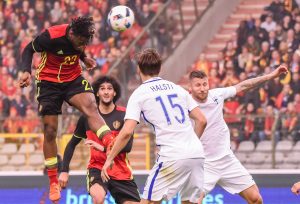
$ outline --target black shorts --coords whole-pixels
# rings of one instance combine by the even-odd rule
[[[39,115],[57,115],[62,113],[62,112],[61,108],[64,101],[68,102],[71,97],[77,94],[85,92],[89,92],[93,93],[93,91],[92,87],[86,79],[85,79],[81,76],[79,76],[79,77],[72,81],[68,82],[60,83],[45,81],[36,81],[37,89],[37,99],[39,103],[38,105],[38,109]]]
[[[140,202],[140,196],[137,185],[136,184],[134,180],[114,180],[110,179],[107,183],[104,183],[101,178],[101,172],[100,170],[95,168],[90,168],[92,169],[88,169],[87,182],[88,192],[92,185],[96,184],[96,183],[103,187],[106,192],[109,191],[115,200],[117,204],[120,204],[126,201],[129,201]]]

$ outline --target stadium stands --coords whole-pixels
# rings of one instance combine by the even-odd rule
[[[232,136],[231,146],[236,155],[247,168],[255,168],[260,169],[272,167],[272,139],[275,139],[275,168],[300,168],[300,161],[299,157],[300,149],[300,78],[300,18],[299,5],[295,4],[290,7],[272,0],[241,0],[239,6],[235,9],[199,56],[195,63],[191,65],[190,70],[197,69],[205,70],[211,78],[210,83],[211,88],[232,85],[242,80],[272,71],[273,67],[285,62],[290,67],[290,74],[286,77],[269,83],[247,94],[238,96],[226,102],[224,111]],[[131,31],[122,34],[110,31],[107,27],[105,20],[107,13],[111,7],[121,1],[102,1],[90,0],[81,5],[76,0],[55,2],[37,0],[23,1],[0,1],[0,133],[41,133],[41,128],[34,101],[34,82],[30,88],[21,90],[17,88],[18,69],[20,65],[20,54],[25,45],[33,39],[37,33],[54,24],[69,22],[72,17],[79,15],[92,15],[96,22],[97,34],[91,45],[87,47],[88,55],[93,56],[97,62],[97,69],[92,73],[83,72],[86,78],[92,82],[95,78],[108,72],[109,68],[125,49],[128,45],[149,22],[165,1],[142,0],[135,4],[131,0],[123,1],[133,9],[137,18],[137,23]],[[43,156],[40,151],[41,147],[41,139],[32,139],[29,144],[23,144],[25,140],[18,138],[6,138],[0,137],[0,170],[32,170],[43,169]],[[146,137],[143,132],[135,141],[133,151],[130,158],[134,169],[147,169],[153,156],[145,154],[145,149],[150,152]],[[160,22],[160,26],[170,26],[174,29],[171,42],[174,48],[184,36],[181,32],[179,11],[176,5],[172,5],[167,25]],[[187,31],[196,19],[193,0],[181,0],[184,26]],[[62,134],[72,133],[76,124],[77,114],[72,108],[65,106],[63,120]],[[83,146],[74,155],[71,169],[85,169],[89,154]],[[196,0],[199,14],[208,6],[208,0]],[[146,35],[139,47],[146,44],[150,37]],[[186,76],[179,83],[186,87],[188,82]],[[38,55],[34,60],[33,67],[37,66],[39,59]],[[276,122],[275,115],[279,113],[280,116]],[[275,129],[271,129],[275,123],[278,123]]]

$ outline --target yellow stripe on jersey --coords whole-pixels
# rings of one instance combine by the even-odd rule
[[[133,177],[132,171],[133,171],[131,166],[130,166],[128,157],[128,153],[126,153],[126,155],[125,159],[126,165],[130,171],[131,173],[130,179],[131,179],[132,181]]]
[[[39,75],[42,70],[45,66],[47,58],[47,54],[46,52],[42,52],[41,55],[41,61],[39,65],[38,66],[36,73],[36,79],[39,79]]]

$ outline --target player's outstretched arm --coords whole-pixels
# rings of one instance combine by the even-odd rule
[[[84,144],[95,149],[99,151],[105,151],[104,147],[95,141],[87,139],[88,140],[85,140]]]
[[[239,83],[234,86],[236,88],[237,92],[237,93],[245,91],[247,91],[260,85],[265,82],[273,79],[278,77],[283,74],[284,75],[288,74],[288,70],[286,66],[284,65],[280,65],[280,66],[270,73],[265,75],[250,79],[248,79]]]
[[[300,181],[296,183],[292,186],[291,190],[295,195],[299,195],[300,191]]]
[[[205,128],[207,124],[207,122],[206,118],[202,112],[201,111],[199,107],[197,107],[193,109],[190,113],[190,118],[194,120],[195,123],[194,130],[198,137],[200,138],[203,133]]]
[[[61,174],[59,176],[59,183],[62,188],[64,188],[67,186],[69,175],[69,165],[76,147],[79,143],[80,143],[81,139],[74,136],[73,136],[67,145],[64,152],[63,161],[63,165]]]
[[[103,181],[106,182],[109,180],[109,176],[108,175],[107,170],[112,164],[114,159],[126,145],[130,139],[135,128],[137,124],[137,121],[129,119],[127,119],[124,124],[124,125],[119,134],[116,138],[116,140],[110,152],[107,156],[106,162],[105,163],[103,167],[101,172],[101,176]]]

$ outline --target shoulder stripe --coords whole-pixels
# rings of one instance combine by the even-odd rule
[[[85,139],[85,138],[78,136],[74,134],[72,135],[75,137],[81,139]]]
[[[119,111],[121,111],[126,112],[126,108],[122,106],[116,106],[116,110]]]
[[[58,38],[62,37],[62,36],[66,35],[66,31],[68,26],[68,24],[63,24],[61,25],[53,26],[47,29],[49,33],[51,39]]]
[[[33,41],[32,39],[31,45],[32,43],[32,47],[35,52],[37,52],[35,48],[33,43],[35,39]]]

